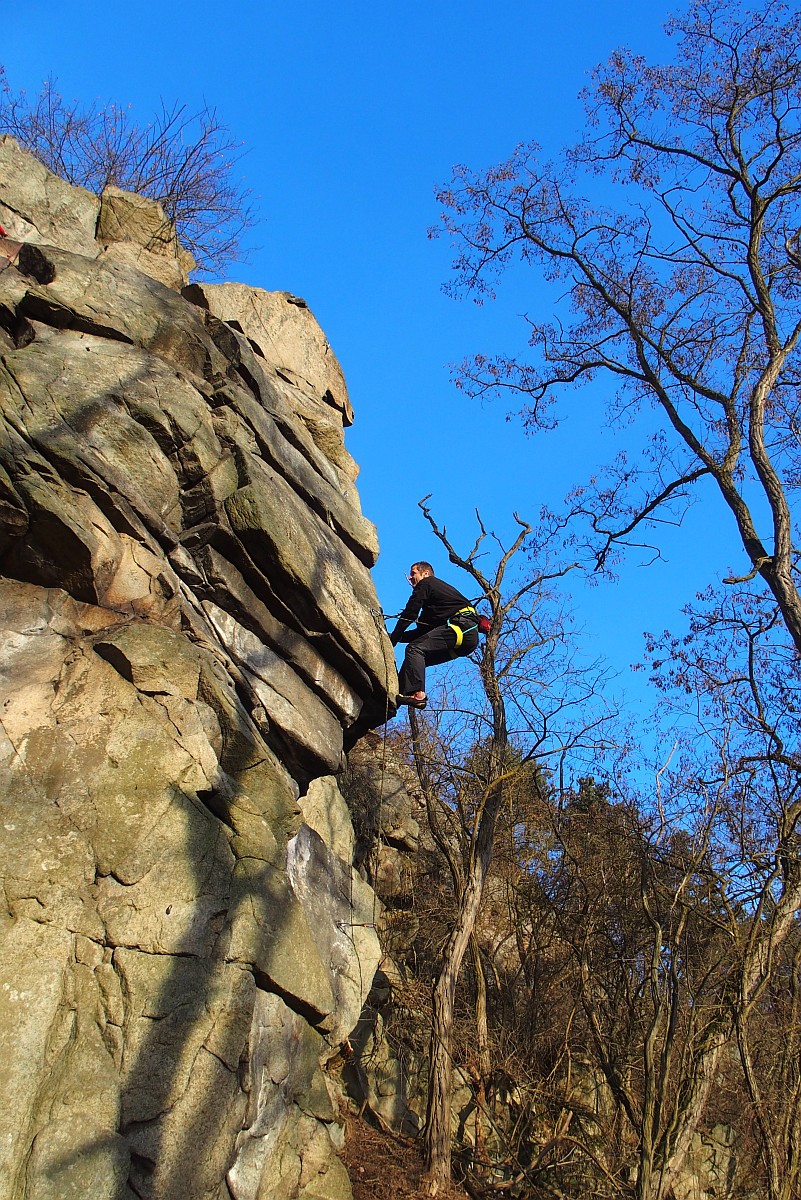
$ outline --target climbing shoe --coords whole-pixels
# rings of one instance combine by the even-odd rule
[[[412,694],[399,694],[396,699],[397,705],[407,705],[419,709],[424,709],[427,704],[427,696],[425,692],[419,691]]]

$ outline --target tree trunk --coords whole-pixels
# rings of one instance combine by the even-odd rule
[[[478,1067],[482,1083],[486,1083],[491,1072],[492,1067],[489,1046],[489,1039],[486,978],[482,962],[478,940],[473,932],[470,941],[470,946],[476,984],[476,996],[475,1003]]]
[[[484,1120],[487,1094],[487,1087],[492,1067],[489,1044],[486,978],[480,952],[478,940],[474,932],[470,940],[470,946],[476,983],[476,997],[475,1002],[478,1069],[475,1084],[476,1088],[475,1135],[475,1157],[479,1164],[486,1162],[485,1143],[485,1124]]]
[[[433,989],[432,1032],[429,1055],[429,1082],[426,1129],[426,1149],[425,1166],[430,1195],[435,1195],[441,1185],[450,1181],[451,1163],[451,1143],[450,1134],[452,1079],[453,1065],[451,1051],[453,1014],[456,986],[460,969],[477,917],[490,858],[481,859],[477,856],[470,874],[456,922],[444,948],[442,969]]]

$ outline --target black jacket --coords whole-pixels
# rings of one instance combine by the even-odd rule
[[[435,627],[447,624],[448,620],[460,609],[470,605],[470,601],[449,584],[433,576],[426,576],[417,583],[390,636],[393,644],[410,641],[428,632]],[[416,628],[408,633],[408,627],[413,621],[417,622]]]

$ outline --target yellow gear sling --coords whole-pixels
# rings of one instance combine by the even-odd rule
[[[478,628],[477,619],[478,614],[472,606],[468,606],[459,610],[447,621],[447,625],[452,628],[456,636],[456,640],[454,649],[458,650],[462,645],[465,632],[470,632]],[[452,623],[454,618],[467,615],[473,615],[476,619],[476,624],[464,630],[458,625]]]

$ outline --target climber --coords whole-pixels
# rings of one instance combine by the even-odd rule
[[[435,577],[433,567],[422,560],[412,565],[408,579],[414,589],[390,636],[393,646],[402,641],[407,643],[404,662],[399,674],[399,692],[397,703],[421,709],[426,707],[425,670],[428,665],[439,665],[451,659],[471,654],[478,644],[478,616],[475,609],[465,597],[449,584]],[[409,632],[408,626],[415,621],[416,627]]]

